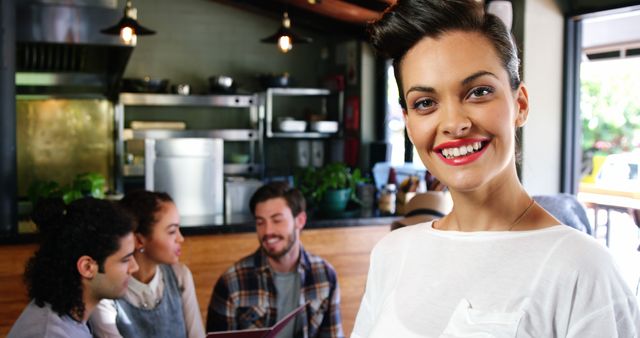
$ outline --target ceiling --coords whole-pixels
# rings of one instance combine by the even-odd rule
[[[292,26],[298,26],[312,29],[327,33],[364,37],[367,23],[379,17],[382,12],[397,0],[211,0],[278,19],[282,17],[282,12],[287,11],[292,22]]]

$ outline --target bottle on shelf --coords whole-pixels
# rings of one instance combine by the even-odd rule
[[[389,171],[387,182],[381,189],[378,200],[378,208],[381,215],[394,215],[396,212],[396,204],[397,184],[396,171],[392,166]]]

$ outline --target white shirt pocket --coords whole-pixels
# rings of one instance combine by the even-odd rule
[[[515,312],[490,312],[473,309],[471,305],[467,299],[462,299],[457,306],[444,331],[438,338],[515,338],[520,320],[525,312],[520,310]]]

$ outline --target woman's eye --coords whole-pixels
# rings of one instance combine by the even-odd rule
[[[422,110],[431,108],[432,107],[435,105],[435,101],[431,99],[421,99],[417,101],[416,101],[413,106],[414,109]]]
[[[477,98],[485,96],[490,94],[494,92],[493,88],[489,87],[477,87],[472,90],[469,95],[470,98]]]

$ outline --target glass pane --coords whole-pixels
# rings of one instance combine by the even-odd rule
[[[392,166],[402,165],[405,161],[404,160],[405,145],[403,112],[399,103],[399,96],[398,89],[393,71],[393,67],[390,64],[387,69],[387,112],[385,122],[385,128],[386,142],[391,146],[389,162],[390,160]]]

